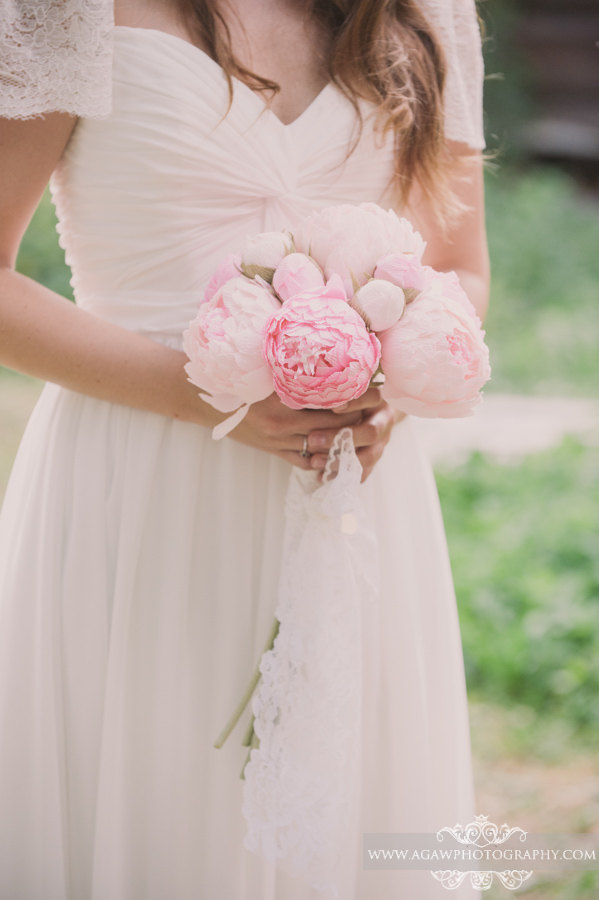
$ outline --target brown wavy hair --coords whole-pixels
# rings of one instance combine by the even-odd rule
[[[378,109],[378,127],[384,133],[393,131],[395,144],[395,162],[392,189],[399,204],[405,204],[415,183],[432,199],[440,221],[449,219],[460,209],[449,189],[450,157],[444,137],[443,100],[446,66],[443,50],[431,27],[413,0],[303,0],[305,11],[320,22],[331,38],[331,48],[327,60],[328,76],[353,103],[359,116],[358,98],[372,101]],[[187,26],[204,48],[222,68],[228,80],[230,97],[233,92],[232,77],[239,78],[254,90],[277,93],[279,85],[254,73],[242,65],[233,55],[229,27],[213,0],[177,0],[178,9]]]

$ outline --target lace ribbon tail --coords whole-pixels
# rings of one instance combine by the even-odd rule
[[[378,565],[374,535],[367,525],[360,494],[361,467],[354,449],[351,429],[344,429],[337,434],[320,486],[313,473],[294,468],[289,483],[278,603],[274,613],[281,624],[272,649],[263,655],[260,665],[262,676],[253,698],[254,730],[260,744],[252,749],[245,770],[243,810],[248,826],[244,845],[317,890],[338,897],[344,874],[343,856],[353,848],[359,806],[362,735],[362,602],[375,594]]]

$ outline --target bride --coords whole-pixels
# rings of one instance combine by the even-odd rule
[[[212,743],[244,688],[272,621],[282,547],[285,495],[292,467],[321,472],[338,429],[351,426],[378,545],[380,595],[362,611],[361,777],[348,788],[356,802],[338,883],[341,900],[446,897],[431,872],[364,869],[361,838],[368,833],[422,833],[469,821],[474,812],[467,706],[456,606],[435,485],[411,419],[391,410],[375,388],[338,411],[290,410],[274,396],[253,405],[244,420],[222,442],[213,442],[210,429],[222,418],[186,379],[180,337],[217,262],[258,231],[288,228],[314,209],[340,203],[392,203],[422,231],[428,243],[425,262],[457,273],[482,318],[486,310],[489,273],[483,213],[480,39],[473,0],[116,0],[25,0],[17,5],[4,2],[0,80],[0,363],[48,381],[29,423],[12,472],[0,521],[0,896],[17,900],[306,900],[322,894],[245,848],[240,769],[245,754],[235,735],[218,751]],[[74,305],[14,270],[19,243],[49,178],[76,300]],[[455,896],[478,897],[466,879]]]

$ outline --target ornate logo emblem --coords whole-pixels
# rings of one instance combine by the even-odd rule
[[[487,816],[480,815],[464,827],[457,823],[453,828],[445,827],[437,831],[437,838],[441,843],[445,838],[445,834],[450,835],[461,844],[483,849],[505,843],[512,835],[517,835],[521,841],[525,841],[527,832],[518,827],[511,828],[505,823],[499,827],[489,821]],[[496,877],[504,887],[510,890],[517,890],[533,874],[532,870],[483,871],[479,870],[464,871],[458,870],[439,870],[430,872],[447,890],[457,889],[466,878],[470,879],[471,886],[476,889],[489,890]]]

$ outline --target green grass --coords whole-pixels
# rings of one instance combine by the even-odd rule
[[[495,701],[528,706],[593,739],[599,734],[599,448],[586,448],[573,439],[566,439],[561,447],[528,457],[520,464],[508,467],[475,454],[462,467],[437,473],[456,587],[469,688]]]

